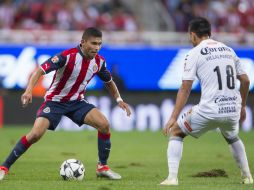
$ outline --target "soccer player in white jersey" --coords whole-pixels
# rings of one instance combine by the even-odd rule
[[[33,74],[30,79],[26,90],[21,98],[21,104],[25,107],[30,103],[32,103],[32,91],[41,76],[55,70],[54,77],[50,87],[45,96],[45,100],[37,112],[37,117],[31,130],[28,134],[22,137],[14,147],[10,154],[0,167],[0,180],[2,180],[16,160],[33,144],[41,138],[47,130],[54,130],[60,121],[61,117],[64,115],[68,117],[78,125],[88,124],[98,130],[98,153],[99,161],[96,170],[96,175],[100,177],[104,177],[115,180],[116,179],[121,179],[121,176],[117,173],[111,170],[107,164],[107,161],[110,153],[111,145],[110,138],[109,123],[105,116],[93,105],[87,102],[84,98],[85,89],[90,80],[96,75],[102,80],[111,95],[122,109],[125,110],[128,116],[131,114],[129,107],[122,99],[109,71],[106,69],[106,62],[104,58],[98,54],[102,43],[102,35],[101,31],[95,28],[87,28],[84,32],[80,43],[78,46],[64,51],[52,57],[43,63]]]
[[[190,50],[185,59],[184,70],[182,80],[182,84],[178,92],[175,107],[164,129],[165,135],[170,135],[167,152],[168,166],[169,173],[167,178],[160,185],[178,185],[178,171],[180,160],[182,156],[183,142],[184,137],[190,135],[197,138],[206,132],[214,129],[219,128],[223,136],[227,142],[235,160],[240,168],[241,172],[241,183],[246,184],[253,184],[253,179],[248,164],[247,158],[244,145],[238,136],[239,126],[239,122],[245,121],[246,113],[245,109],[249,86],[249,80],[247,75],[243,69],[240,61],[233,49],[220,42],[214,40],[210,38],[211,34],[211,25],[207,19],[198,17],[192,20],[189,24],[189,30],[190,38],[194,48]],[[192,84],[197,76],[201,84],[201,98],[199,104],[194,106],[187,112],[180,115],[180,113],[187,101],[191,90]],[[236,82],[237,78],[240,82],[240,92],[236,86]]]

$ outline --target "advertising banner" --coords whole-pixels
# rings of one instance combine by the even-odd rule
[[[118,78],[122,80],[126,89],[134,91],[145,90],[153,90],[157,91],[164,90],[176,90],[180,87],[183,67],[185,57],[190,48],[182,47],[158,47],[136,46],[104,46],[99,53],[106,58],[107,66]],[[26,87],[28,79],[37,66],[42,63],[50,57],[66,49],[73,47],[74,46],[28,46],[6,45],[0,45],[0,87],[11,89],[22,89]],[[236,53],[240,58],[250,78],[250,90],[254,91],[254,49],[248,48],[235,48]],[[54,73],[55,72],[51,72],[40,81],[35,93],[42,95],[49,86]],[[91,84],[87,88],[95,90],[102,89],[103,85],[97,77],[89,83]],[[197,92],[201,90],[198,82],[194,82],[193,86],[193,90]]]
[[[132,114],[131,117],[127,117],[125,112],[117,106],[116,102],[110,98],[106,92],[89,91],[86,97],[88,101],[98,107],[107,118],[111,124],[111,128],[118,131],[128,131],[135,130],[142,131],[146,130],[157,131],[162,129],[166,122],[167,122],[175,104],[176,92],[128,92],[122,93],[123,99],[130,105]],[[10,94],[3,98],[6,106],[4,106],[4,125],[30,125],[32,126],[36,116],[36,113],[40,106],[43,102],[43,98],[34,98],[32,103],[25,109],[21,107],[20,98],[20,94]],[[253,111],[254,105],[250,103],[254,101],[254,96],[250,95],[247,108],[247,117],[245,121],[241,126],[242,130],[247,132],[253,129]],[[58,127],[58,130],[62,129],[69,130],[78,130],[87,129],[91,130],[91,128],[85,125],[80,128],[68,118],[63,117]],[[192,93],[187,104],[183,110],[186,111],[199,102],[200,94],[198,93]]]
[[[88,87],[88,93],[91,89],[96,94],[89,94],[86,96],[89,101],[97,106],[107,117],[115,130],[125,131],[132,130],[151,130],[155,131],[161,129],[167,120],[173,108],[176,92],[180,86],[184,60],[187,53],[191,47],[153,47],[141,46],[104,46],[99,53],[106,58],[107,66],[116,77],[124,83],[124,88],[120,90],[132,109],[132,117],[128,118],[103,91],[103,83],[97,78],[93,79]],[[0,127],[1,125],[1,119],[4,125],[13,124],[32,124],[35,118],[35,114],[40,105],[44,101],[42,97],[49,86],[51,82],[54,72],[52,72],[42,77],[32,93],[39,98],[34,98],[33,103],[28,109],[22,109],[20,105],[20,94],[25,87],[32,72],[41,64],[50,57],[60,52],[74,46],[34,46],[0,45],[0,88],[13,90],[18,92],[18,95],[12,92],[2,98],[2,104],[0,98]],[[254,90],[254,48],[235,48],[236,53],[240,58],[250,78],[250,93],[247,110],[247,118],[241,128],[247,132],[253,128],[253,97],[252,93]],[[193,93],[188,104],[185,109],[189,109],[190,106],[199,102],[200,88],[198,81],[193,83]],[[74,123],[64,117],[58,128],[73,129]]]

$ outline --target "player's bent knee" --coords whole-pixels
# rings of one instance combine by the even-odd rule
[[[109,131],[110,126],[108,121],[106,119],[105,121],[101,123],[100,127],[98,129],[100,132],[104,134],[108,134],[110,130]]]
[[[178,125],[179,124],[175,123],[171,130],[170,134],[171,138],[173,137],[177,137],[184,138],[186,136]]]
[[[102,134],[108,134],[110,130],[108,129],[110,128],[102,128],[102,127],[98,129]]]
[[[224,136],[223,136],[227,142],[228,144],[232,144],[237,141],[241,139],[239,137],[237,134],[237,136],[232,138],[228,138]]]

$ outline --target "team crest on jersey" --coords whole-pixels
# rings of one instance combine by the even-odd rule
[[[55,63],[59,62],[59,58],[56,56],[55,56],[50,60],[54,63]]]
[[[47,107],[43,109],[43,112],[46,113],[50,113],[50,107]]]
[[[98,68],[97,64],[96,63],[93,67],[93,71],[94,73],[97,72]]]

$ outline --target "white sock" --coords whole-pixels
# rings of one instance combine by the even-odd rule
[[[180,161],[182,156],[183,144],[183,139],[179,137],[171,137],[168,144],[167,154],[168,162],[168,167],[169,173],[168,178],[177,178],[178,174],[178,170]]]
[[[242,176],[251,176],[250,171],[246,154],[244,145],[241,140],[239,140],[229,145],[229,147],[239,167],[240,167]]]

